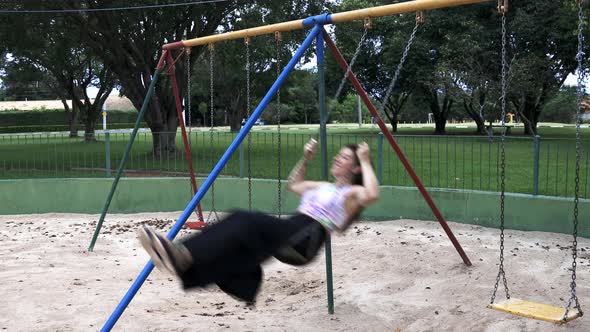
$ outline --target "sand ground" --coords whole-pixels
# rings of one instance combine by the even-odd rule
[[[397,220],[387,222],[359,223],[346,234],[332,238],[335,314],[328,315],[326,305],[325,268],[323,254],[310,266],[295,268],[273,260],[265,264],[265,280],[255,308],[248,308],[214,288],[184,293],[177,280],[155,269],[115,326],[116,331],[396,331],[590,331],[590,321],[585,316],[563,326],[517,317],[487,309],[498,268],[498,230],[453,223],[449,223],[474,265],[466,267],[437,223],[428,221]],[[99,330],[145,264],[148,258],[136,239],[135,229],[143,222],[167,230],[180,213],[151,213],[126,215],[109,215],[93,252],[87,252],[97,215],[66,214],[14,215],[0,216],[0,329],[8,331],[92,331]],[[509,231],[506,237],[507,276],[512,296],[561,306],[569,295],[571,257],[569,236],[550,233]],[[580,239],[577,281],[579,297],[583,307],[590,302],[590,239]],[[505,295],[500,288],[498,299]]]

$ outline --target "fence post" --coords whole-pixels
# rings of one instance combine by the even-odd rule
[[[382,132],[379,132],[378,137],[378,162],[377,177],[379,184],[382,184],[382,179],[383,159],[383,142],[384,136]]]
[[[110,146],[110,133],[107,131],[105,131],[105,162],[106,176],[107,178],[111,177],[111,165]]]
[[[244,144],[240,144],[239,149],[239,177],[242,178],[244,177]]]
[[[534,140],[534,149],[533,170],[533,195],[538,195],[539,189],[539,168],[540,150],[540,146],[541,138],[539,135],[535,135]]]

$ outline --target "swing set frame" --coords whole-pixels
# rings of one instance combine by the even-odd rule
[[[495,0],[416,0],[399,3],[338,13],[318,15],[303,19],[175,42],[163,45],[163,51],[156,68],[137,121],[141,120],[153,93],[157,81],[166,64],[173,83],[176,79],[172,52],[179,50],[183,52],[176,57],[189,53],[190,48],[201,45],[209,45],[226,40],[245,39],[255,36],[280,32],[312,28],[305,39],[272,85],[233,141],[198,189],[194,180],[194,174],[191,170],[191,183],[195,194],[167,235],[168,240],[174,239],[207,192],[230,158],[246,137],[266,107],[309,47],[315,42],[319,84],[320,134],[320,151],[322,162],[322,176],[326,181],[328,177],[327,165],[326,110],[324,75],[325,68],[324,57],[324,43],[326,44],[372,115],[386,138],[394,150],[457,251],[466,266],[471,266],[471,262],[414,170],[386,126],[379,113],[339,50],[324,29],[324,25],[357,20],[366,20],[371,18],[473,4],[491,2]],[[155,266],[150,260],[145,266],[103,326],[101,331],[110,331],[114,326]],[[326,263],[328,302],[328,310],[331,315],[334,311],[333,302],[330,240],[328,236],[326,243]],[[173,91],[176,102],[177,111],[181,112],[180,96],[177,85],[173,84]],[[188,147],[183,119],[179,116],[185,147]],[[131,135],[130,145],[135,135]],[[96,237],[101,223],[97,227]],[[123,160],[120,169],[125,165]],[[113,188],[117,187],[114,181]]]

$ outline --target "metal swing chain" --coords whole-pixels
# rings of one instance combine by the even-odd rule
[[[276,95],[277,101],[277,113],[276,117],[277,125],[277,130],[278,160],[277,178],[278,180],[277,184],[278,188],[278,198],[277,207],[278,217],[281,218],[282,209],[281,184],[282,186],[281,175],[281,135],[281,109],[280,88],[279,88]],[[281,65],[281,58],[280,54],[282,38],[281,33],[277,31],[275,32],[276,50],[276,57],[277,63],[276,70],[276,74],[277,80],[280,75]]]
[[[397,67],[392,80],[389,85],[382,103],[380,109],[380,115],[384,114],[385,107],[392,92],[400,75],[402,69],[406,59],[413,43],[417,32],[420,25],[423,21],[423,16],[419,19],[417,15],[416,22],[412,32],[404,50],[400,61]],[[418,15],[423,15],[422,13]]]
[[[347,70],[344,74],[341,80],[338,88],[333,98],[334,101],[337,101],[341,93],[350,73],[355,62],[357,58],[360,53],[362,45],[363,45],[367,35],[368,31],[371,27],[370,20],[367,18],[364,25],[364,31],[348,66]],[[326,123],[329,118],[332,108],[329,108],[326,115]]]
[[[209,43],[210,61],[209,65],[210,79],[210,165],[212,171],[214,164],[214,159],[213,161],[214,154],[213,141],[214,119],[214,74],[213,70],[214,52],[214,45]],[[208,215],[206,223],[209,223],[210,218],[213,213],[216,220],[219,220],[215,207],[215,186],[214,181],[211,185],[211,210]]]
[[[499,269],[490,303],[494,303],[501,276],[502,278],[506,293],[506,298],[510,300],[510,296],[504,268],[504,241],[505,237],[504,233],[505,211],[505,171],[506,166],[505,161],[505,137],[506,133],[504,129],[505,121],[502,121],[501,150],[501,178],[500,211],[500,262]],[[501,96],[501,108],[502,112],[501,119],[503,120],[506,114],[506,8],[501,9],[502,19],[502,49],[501,53],[502,59],[502,79],[501,83],[502,87]]]
[[[186,111],[188,115],[189,138],[192,131],[191,116],[191,74],[190,59],[191,49],[187,47],[186,51],[186,55],[187,81],[187,90]],[[190,138],[189,140],[189,148],[190,146]]]
[[[579,191],[580,187],[579,183],[581,138],[580,133],[581,113],[583,94],[583,87],[584,79],[582,73],[582,63],[584,55],[583,48],[583,10],[582,1],[577,0],[578,8],[578,51],[576,57],[578,63],[577,72],[578,72],[577,102],[578,107],[576,115],[576,143],[575,148],[576,152],[575,173],[574,211],[573,222],[572,264],[572,273],[570,287],[571,292],[562,321],[566,322],[573,301],[575,301],[575,306],[578,310],[580,315],[583,315],[579,301],[576,293],[577,241],[579,202]]]
[[[246,86],[247,94],[246,98],[247,118],[248,120],[250,117],[251,105],[251,77],[250,48],[250,38],[246,36],[245,40],[246,50],[246,75],[247,79]],[[252,211],[252,185],[251,162],[251,145],[252,139],[250,130],[247,135],[247,151],[248,185],[248,207],[249,211]]]
[[[354,64],[359,54],[360,54],[361,48],[363,45],[369,30],[369,25],[365,25],[363,33],[356,48],[355,52],[352,57],[347,70],[344,74],[342,79],[336,92],[333,99],[336,100],[339,98],[343,88],[346,82]]]

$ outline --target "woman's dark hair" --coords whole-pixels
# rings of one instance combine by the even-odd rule
[[[360,161],[357,155],[358,145],[356,144],[348,144],[343,147],[350,149],[353,152],[355,161],[355,166],[360,166]],[[363,177],[362,172],[357,173],[359,174],[353,174],[352,177],[351,181],[353,185],[363,185]]]
[[[356,152],[357,152],[359,146],[356,144],[348,144],[343,147],[350,149],[353,152],[356,166],[360,166],[360,161]],[[354,185],[363,185],[363,176],[362,171],[358,173],[354,173],[352,176],[351,183]],[[351,221],[355,221],[359,220],[361,213],[365,209],[361,207],[357,212],[355,215],[351,216]]]

